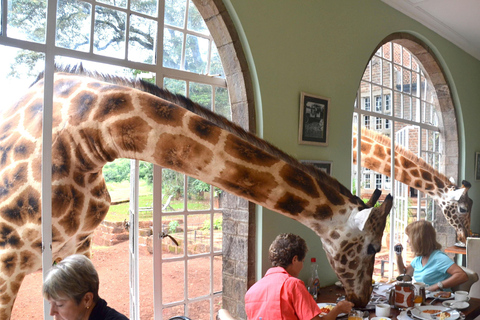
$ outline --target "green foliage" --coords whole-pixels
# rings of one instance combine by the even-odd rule
[[[222,230],[222,221],[223,221],[221,217],[218,218],[214,220],[213,226],[214,230]],[[204,220],[203,225],[201,229],[202,230],[210,230],[210,220]]]
[[[178,226],[179,226],[179,222],[175,220],[171,220],[173,221],[170,221],[169,226],[169,233],[175,233]]]

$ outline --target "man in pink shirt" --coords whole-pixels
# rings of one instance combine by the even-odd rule
[[[253,285],[247,292],[245,296],[245,305],[247,316],[249,320],[275,320],[286,319],[291,320],[295,319],[304,320],[316,319],[329,320],[333,320],[341,313],[349,313],[353,306],[353,303],[346,301],[339,302],[327,315],[320,317],[320,309],[317,304],[309,293],[303,281],[297,278],[303,267],[304,260],[308,249],[305,240],[299,236],[292,234],[280,234],[273,242],[269,249],[269,258],[273,267],[269,269],[263,278]]]

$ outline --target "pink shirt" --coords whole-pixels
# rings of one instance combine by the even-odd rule
[[[314,300],[308,292],[306,287],[302,280],[292,276],[282,267],[273,267],[268,270],[264,277],[252,286],[247,292],[245,296],[245,306],[248,320],[257,320],[261,318],[264,320],[277,320],[282,319],[289,320],[294,319],[305,320],[309,320],[320,314],[320,309]]]

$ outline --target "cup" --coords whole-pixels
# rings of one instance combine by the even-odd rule
[[[348,320],[363,320],[363,312],[359,310],[355,310],[353,308],[348,315]]]
[[[416,282],[413,284],[415,288],[414,302],[414,306],[417,307],[421,306],[421,304],[425,302],[425,287],[426,287],[425,283],[420,282]]]
[[[390,316],[391,306],[388,304],[377,304],[375,307],[375,312],[377,317],[388,317]]]
[[[455,301],[469,301],[470,297],[467,295],[470,294],[466,291],[456,291],[455,294]]]

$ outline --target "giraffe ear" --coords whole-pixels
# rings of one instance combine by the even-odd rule
[[[373,208],[368,208],[363,210],[359,211],[356,210],[352,212],[349,219],[351,223],[352,227],[356,227],[361,231],[363,231],[365,224],[367,221]]]
[[[454,178],[452,177],[450,177],[449,180],[452,184],[456,185],[456,182]]]
[[[459,189],[449,191],[447,194],[449,200],[458,201],[462,196],[464,194],[465,188],[457,188]]]

